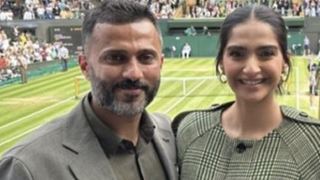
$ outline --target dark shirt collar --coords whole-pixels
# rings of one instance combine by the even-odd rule
[[[148,112],[144,112],[142,115],[142,116],[139,129],[140,133],[140,135],[148,144],[152,139],[154,134],[155,126],[150,118],[150,116],[146,113]]]
[[[123,141],[123,139],[118,136],[114,131],[100,120],[95,113],[92,108],[90,103],[92,99],[92,96],[90,92],[85,98],[83,102],[84,112],[86,114],[87,120],[91,127],[93,131],[96,135],[104,151],[107,155],[113,155],[117,150],[120,145]],[[155,127],[147,112],[143,112],[140,124],[139,132],[140,130],[140,136],[148,143],[152,140],[154,132]]]

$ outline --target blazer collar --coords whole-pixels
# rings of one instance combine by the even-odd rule
[[[79,180],[83,179],[84,180],[90,179],[99,180],[105,180],[108,176],[108,180],[115,179],[111,166],[100,145],[95,135],[91,129],[86,119],[86,116],[83,111],[83,102],[81,102],[70,114],[63,133],[63,138],[62,142],[64,147],[69,150],[71,154],[70,157],[69,170],[74,177]]]

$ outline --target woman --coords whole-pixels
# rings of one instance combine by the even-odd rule
[[[272,180],[293,180],[297,179],[310,180],[320,180],[320,123],[310,117],[306,114],[292,108],[278,105],[275,99],[275,90],[281,87],[282,82],[286,80],[290,71],[290,62],[287,51],[287,32],[283,19],[271,9],[263,6],[254,6],[237,9],[227,17],[221,27],[220,46],[218,53],[216,68],[221,81],[228,83],[235,94],[235,101],[206,110],[200,110],[182,113],[176,117],[173,126],[174,130],[179,123],[177,134],[177,143],[180,171],[180,179],[185,180],[226,180]]]

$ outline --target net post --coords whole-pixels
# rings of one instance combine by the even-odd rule
[[[75,99],[78,99],[79,97],[80,85],[80,81],[81,77],[80,76],[76,76],[74,80],[75,95]]]

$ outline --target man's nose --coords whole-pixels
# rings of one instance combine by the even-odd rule
[[[138,80],[142,78],[143,76],[142,66],[141,65],[137,59],[133,58],[125,65],[125,67],[123,73],[123,77],[129,79],[134,80]]]

